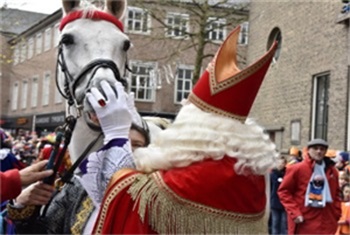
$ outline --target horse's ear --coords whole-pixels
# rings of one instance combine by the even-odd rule
[[[75,8],[77,8],[80,4],[80,0],[62,0],[62,7],[63,15],[67,15],[69,13]]]
[[[105,8],[105,12],[106,11],[121,20],[124,18],[126,10],[127,10],[127,0],[106,0]]]

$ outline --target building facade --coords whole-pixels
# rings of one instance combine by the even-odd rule
[[[144,5],[145,1],[129,1],[127,15],[124,22],[126,32],[130,38],[133,46],[128,55],[130,67],[132,71],[128,74],[129,90],[135,93],[135,101],[138,111],[143,115],[160,116],[170,118],[174,118],[181,106],[181,100],[187,97],[193,85],[197,46],[185,48],[192,40],[187,36],[199,30],[194,22],[198,21],[184,5],[178,6],[163,5],[157,6],[160,13],[156,20],[149,9],[156,7],[149,5]],[[62,13],[60,9],[53,13],[7,42],[7,47],[12,54],[13,62],[8,65],[1,78],[6,84],[1,90],[2,105],[7,102],[1,112],[1,126],[13,132],[17,132],[19,128],[45,133],[53,131],[55,127],[63,123],[66,104],[57,89],[55,80],[57,47],[59,40],[59,33],[58,28]],[[238,10],[236,14],[232,14],[233,9],[224,7],[223,11],[230,12],[225,17],[207,18],[207,32],[204,39],[208,41],[203,54],[208,55],[202,62],[201,70],[205,69],[215,52],[232,28],[244,22],[240,39],[240,63],[245,64],[247,45],[247,26],[248,11]],[[218,10],[214,9],[211,14],[217,14]]]
[[[349,20],[348,13],[341,13],[343,4],[340,0],[334,1],[330,0],[324,1],[272,1],[268,2],[253,0],[250,7],[249,23],[250,27],[249,36],[248,63],[252,62],[265,52],[275,39],[279,44],[275,57],[261,88],[250,115],[264,126],[281,151],[287,151],[291,146],[304,147],[309,140],[315,138],[325,138],[329,143],[332,149],[349,150],[349,65],[350,59]]]

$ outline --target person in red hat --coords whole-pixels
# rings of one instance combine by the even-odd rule
[[[137,169],[123,169],[115,173],[104,196],[94,229],[92,234],[188,234],[192,233],[201,234],[250,234],[267,233],[266,193],[265,176],[273,165],[277,156],[275,147],[262,128],[247,117],[276,49],[276,42],[270,50],[254,64],[241,71],[236,64],[236,50],[237,40],[240,30],[238,26],[226,39],[189,96],[188,100],[177,115],[176,120],[157,136],[149,147],[137,149],[133,154]],[[88,98],[99,116],[99,110],[103,110],[103,119],[108,116],[108,109],[116,105],[111,102],[101,108],[98,101],[104,96],[97,91]],[[108,90],[103,90],[107,97],[111,95]],[[107,127],[102,124],[101,128],[105,132]]]

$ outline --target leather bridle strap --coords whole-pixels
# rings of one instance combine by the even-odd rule
[[[91,142],[85,149],[84,151],[74,163],[65,173],[61,178],[61,181],[65,183],[70,183],[71,178],[74,176],[74,172],[79,166],[87,157],[88,152],[93,148],[98,141],[103,135],[103,133],[101,132],[96,139]]]

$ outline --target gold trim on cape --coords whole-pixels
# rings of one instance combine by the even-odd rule
[[[100,215],[99,220],[96,221],[97,224],[95,224],[96,228],[95,234],[101,234],[102,232],[102,228],[106,218],[106,215],[109,209],[112,209],[109,207],[111,203],[119,193],[135,181],[136,177],[140,174],[134,174],[130,176],[129,176],[122,180],[117,184],[116,184],[105,199],[103,204],[101,206],[100,211]]]
[[[146,211],[150,220],[148,222],[152,229],[161,234],[267,234],[267,225],[265,216],[265,211],[255,214],[245,214],[226,211],[203,205],[180,197],[171,190],[164,182],[159,172],[156,172],[149,175],[140,174],[131,186],[128,191],[138,207],[138,212],[142,221],[144,222]]]

